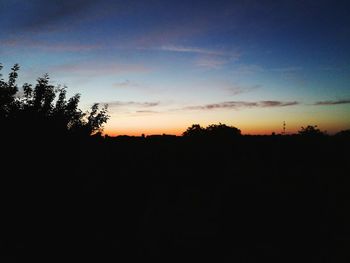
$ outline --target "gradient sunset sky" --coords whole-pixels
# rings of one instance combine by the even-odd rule
[[[6,73],[15,62],[21,65],[19,83],[29,82],[34,84],[37,77],[49,72],[53,84],[67,85],[69,94],[82,93],[80,108],[87,109],[95,102],[108,103],[111,117],[105,127],[105,133],[112,135],[127,134],[131,135],[150,134],[180,134],[191,124],[198,123],[203,126],[220,122],[240,128],[244,134],[267,134],[282,132],[282,121],[286,121],[286,131],[292,133],[309,124],[331,133],[350,128],[350,1],[327,1],[260,1],[256,0],[236,1],[179,1],[55,0],[0,0],[0,60]]]

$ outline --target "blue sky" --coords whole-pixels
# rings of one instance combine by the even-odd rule
[[[238,127],[245,133],[268,133],[281,131],[283,121],[287,122],[287,131],[294,132],[302,126],[312,124],[330,132],[350,128],[350,47],[349,1],[187,1],[149,1],[31,0],[0,0],[0,61],[7,71],[15,62],[21,65],[20,82],[32,82],[38,77],[48,72],[54,84],[68,85],[69,94],[82,93],[81,107],[87,109],[93,102],[108,103],[111,117],[105,129],[108,134],[174,133],[179,134],[193,123],[208,124],[221,122]]]

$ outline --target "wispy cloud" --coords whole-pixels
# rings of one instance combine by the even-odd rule
[[[278,107],[282,107],[298,105],[300,103],[296,101],[260,101],[256,102],[240,101],[225,101],[227,102],[222,102],[218,103],[201,105],[193,106],[188,106],[181,109],[186,110],[204,110],[225,109],[232,109],[251,108],[261,108]]]
[[[327,105],[331,105],[346,104],[350,104],[350,99],[346,99],[342,100],[335,100],[319,101],[314,103],[313,105],[319,105],[323,106]]]
[[[238,95],[244,93],[250,92],[260,88],[262,87],[262,85],[244,86],[228,85],[228,86],[224,88],[229,92],[230,95]]]
[[[168,52],[182,53],[186,53],[196,55],[196,58],[194,62],[195,66],[207,68],[219,68],[224,65],[230,62],[238,60],[241,55],[238,51],[222,50],[210,49],[199,47],[190,46],[168,45],[164,45],[159,47],[143,47],[138,49],[145,50],[154,50]]]
[[[278,107],[293,106],[299,104],[299,102],[295,101],[289,101],[285,102],[281,101],[260,101],[259,103],[258,101],[258,106],[261,107]]]
[[[196,66],[212,69],[217,69],[228,63],[231,60],[219,57],[205,57],[207,58],[202,58],[198,59],[195,63]]]
[[[288,67],[284,67],[276,68],[272,68],[271,71],[285,73],[300,71],[304,68],[303,67],[297,66],[292,66]]]
[[[0,42],[0,47],[13,48],[37,49],[41,51],[60,52],[77,52],[86,51],[97,50],[102,48],[102,46],[97,44],[89,44],[91,45],[76,43],[50,43],[39,41],[28,39],[18,38],[15,38],[6,40]]]
[[[159,111],[145,110],[137,110],[136,113],[145,114],[154,114],[159,113]]]
[[[166,46],[162,46],[159,48],[158,49],[160,50],[174,52],[180,52],[191,53],[204,54],[208,55],[223,56],[238,57],[241,55],[237,52],[230,52],[226,51],[214,50],[196,47],[189,47],[181,46],[170,45]]]
[[[145,102],[127,101],[112,101],[110,102],[103,102],[103,104],[108,104],[110,108],[111,107],[121,107],[130,106],[134,107],[145,108],[154,107],[160,105],[160,102]]]
[[[85,77],[91,77],[117,74],[126,73],[146,73],[151,71],[151,69],[141,64],[127,64],[109,63],[105,63],[93,61],[91,63],[87,62],[77,63],[69,63],[51,67],[50,71],[54,72],[74,74],[81,75]]]
[[[115,87],[118,88],[133,87],[137,87],[141,86],[139,84],[134,82],[127,79],[128,80],[120,81],[122,82],[117,82],[112,84],[114,88]]]

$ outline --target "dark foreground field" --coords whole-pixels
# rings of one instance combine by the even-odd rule
[[[205,259],[214,262],[350,262],[350,190],[349,139],[337,137],[306,138],[299,136],[242,136],[231,140],[209,139],[193,139],[167,136],[140,138],[92,138],[88,139],[68,138],[60,139],[47,137],[35,140],[23,136],[16,138],[2,138],[1,185],[1,247],[3,259],[14,262],[43,259],[47,262],[121,262],[155,260],[166,262],[199,262]]]

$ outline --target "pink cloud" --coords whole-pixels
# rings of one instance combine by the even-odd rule
[[[256,101],[252,102],[244,101],[229,101],[217,103],[201,105],[192,106],[188,106],[182,109],[183,110],[205,110],[224,109],[231,109],[252,108],[263,108],[278,107],[282,107],[298,105],[300,103],[296,101],[276,101],[270,100],[268,101]]]

